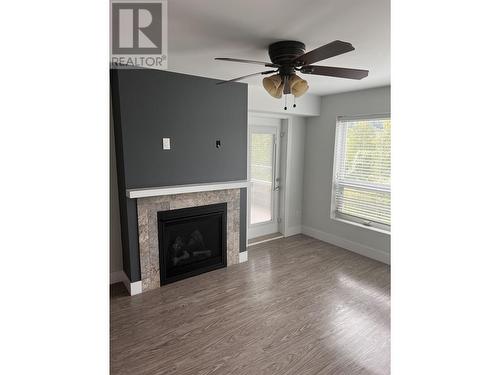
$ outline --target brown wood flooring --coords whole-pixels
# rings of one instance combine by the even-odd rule
[[[249,251],[249,261],[171,284],[155,290],[131,297],[113,287],[111,300],[111,374],[347,374],[390,374],[390,267],[381,263],[303,235],[298,235],[253,246]]]

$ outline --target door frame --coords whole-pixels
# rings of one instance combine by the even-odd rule
[[[273,134],[273,159],[272,163],[273,167],[272,186],[274,187],[276,183],[276,179],[281,177],[280,169],[281,153],[280,145],[281,141],[280,136],[282,124],[279,119],[261,114],[260,116],[249,116],[248,126],[247,159],[247,172],[249,183],[249,190],[247,196],[247,238],[249,239],[279,231],[281,216],[281,189],[272,193],[272,217],[270,221],[255,224],[251,224],[251,173],[250,169],[251,159],[251,141],[252,129],[262,129],[263,133]],[[275,229],[269,230],[269,226],[275,227]]]
[[[281,150],[286,152],[285,161],[280,164],[281,172],[281,179],[280,184],[281,188],[280,195],[280,206],[279,208],[281,220],[279,230],[285,237],[299,233],[295,227],[290,227],[289,224],[288,215],[290,204],[288,192],[290,188],[288,179],[287,178],[287,173],[291,168],[291,153],[289,152],[291,145],[293,130],[293,116],[289,115],[275,113],[271,113],[259,111],[249,111],[247,121],[247,160],[250,158],[248,142],[249,126],[252,117],[259,117],[279,119],[281,122]],[[250,208],[249,189],[248,187],[247,206],[247,247],[249,240],[248,236],[250,223]],[[250,176],[249,163],[247,162],[247,175],[248,183],[250,183]]]

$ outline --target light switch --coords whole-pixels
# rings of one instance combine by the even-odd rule
[[[170,150],[170,138],[163,138],[163,150]]]

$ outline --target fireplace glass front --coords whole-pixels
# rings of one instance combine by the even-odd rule
[[[227,203],[215,204],[158,212],[158,225],[160,268],[160,281],[162,285],[202,273],[227,266],[226,251]]]

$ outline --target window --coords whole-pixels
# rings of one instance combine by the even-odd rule
[[[390,227],[390,177],[391,161],[390,157],[391,143],[391,121],[389,115],[378,115],[380,116],[346,117],[337,117],[332,200],[332,208],[331,217],[345,220],[389,231]]]

